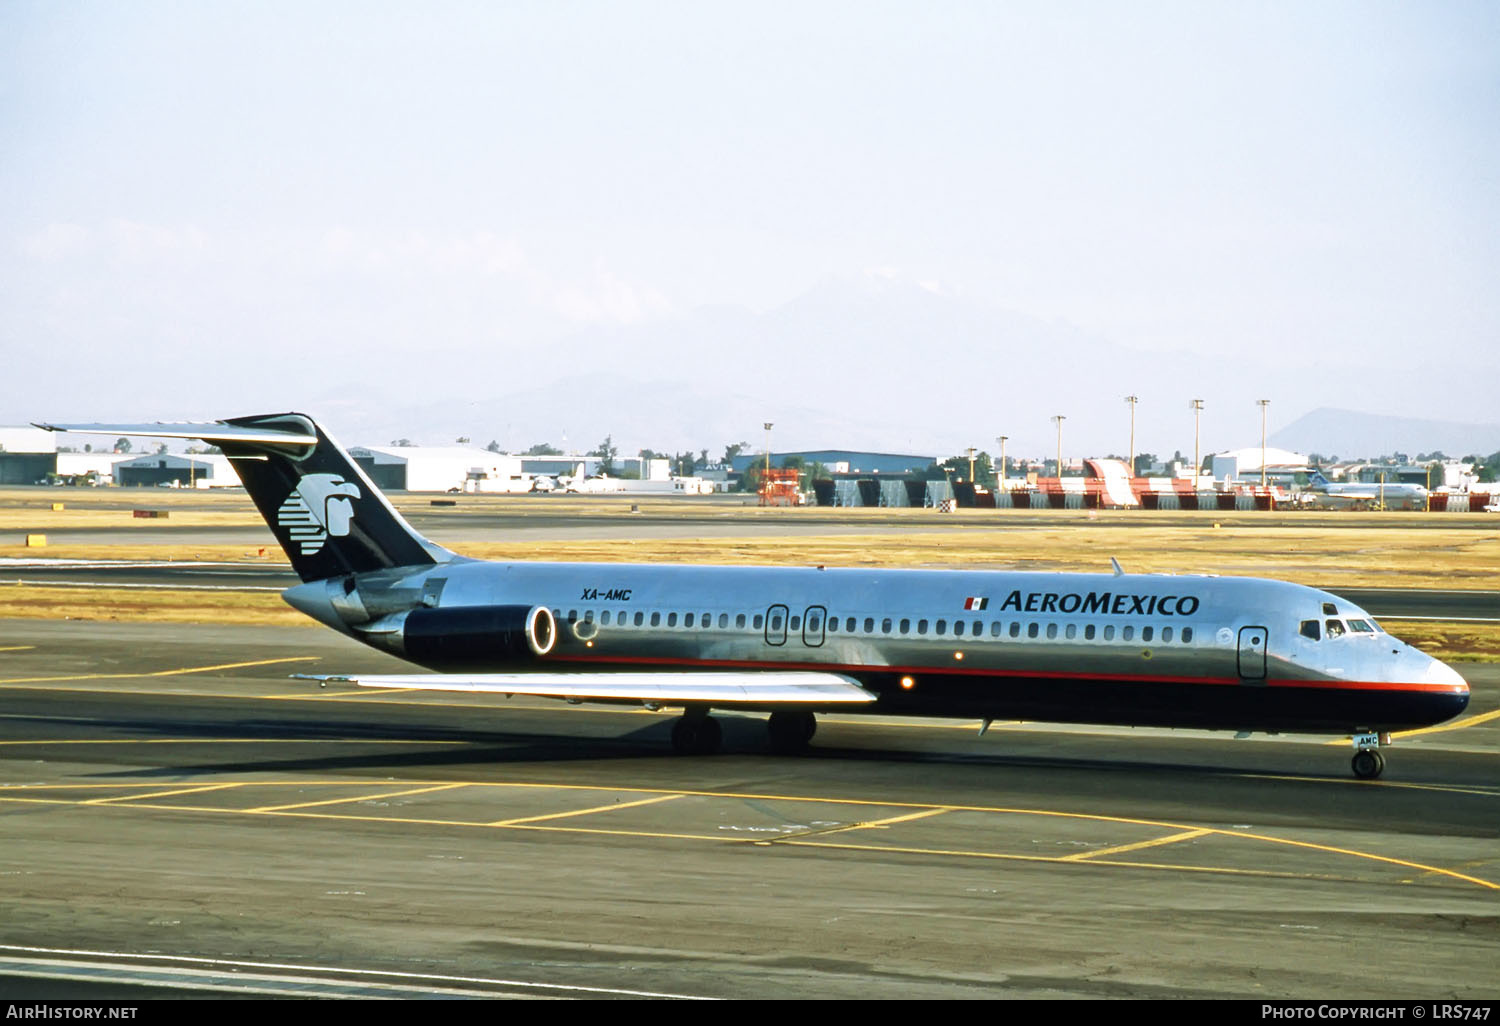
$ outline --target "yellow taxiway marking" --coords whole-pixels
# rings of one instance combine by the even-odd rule
[[[245,782],[229,782],[225,783],[201,785],[148,793],[143,795],[131,794],[84,800],[81,805],[99,805],[167,797],[186,794],[192,794],[240,787],[245,786]]]
[[[308,808],[383,799],[455,789],[469,786],[463,782],[459,782],[393,791],[361,794],[354,796],[310,802],[260,807],[238,810],[248,814],[258,814],[279,813]],[[350,786],[361,786],[356,783]]]
[[[685,797],[681,794],[673,793],[650,797],[631,802],[615,803],[584,809],[512,819],[489,822],[481,825],[489,827],[515,827],[548,821],[600,813],[670,801]]]
[[[316,661],[321,657],[313,656],[301,656],[192,667],[186,667],[164,670],[127,673],[88,674],[5,679],[0,679],[0,685],[6,685],[114,679],[132,679],[183,675],[296,662]]]
[[[742,843],[743,838],[653,831],[605,829],[561,825],[545,821],[687,797],[777,801],[913,810],[907,819],[953,811],[1005,814],[1143,826],[1177,831],[1180,835],[1160,840],[1181,840],[1184,833],[1234,838],[1376,862],[1500,891],[1500,884],[1459,871],[1364,851],[1237,830],[1203,827],[1179,823],[1053,810],[970,805],[947,805],[866,799],[710,791],[671,790],[526,782],[461,781],[410,781],[410,785],[438,790],[460,787],[481,787],[592,791],[648,795],[639,801],[521,820],[491,822],[297,811],[309,806],[284,806],[270,815],[468,828],[501,828]],[[779,840],[780,845],[818,846],[884,852],[1077,865],[1103,865],[1131,868],[1304,878],[1313,875],[1220,867],[1145,863],[1102,858],[1106,851],[1093,852],[1090,860],[1069,856],[1042,856],[963,849],[910,848],[892,845],[866,845],[791,837]],[[81,799],[20,797],[18,792],[120,786],[124,785],[0,785],[0,802],[83,806]],[[108,808],[155,809],[176,813],[245,814],[248,810],[208,806],[156,805],[140,801],[114,804]],[[294,781],[250,781],[255,786],[361,786],[358,781]],[[366,800],[380,795],[366,795],[314,805]],[[887,825],[903,816],[875,822]]]
[[[1472,785],[1468,786],[1412,783],[1380,780],[1360,780],[1353,778],[1334,778],[1277,774],[1247,774],[1239,774],[1245,779],[1257,779],[1328,784],[1367,788],[1404,789],[1430,791],[1445,793],[1475,795],[1489,797],[1500,797],[1500,785]]]
[[[0,646],[0,652],[9,652],[29,650],[34,649],[36,646],[28,645],[17,645],[13,646]]]
[[[1069,862],[1087,861],[1094,858],[1180,842],[1208,835],[1214,831],[1204,828],[1199,828],[1178,833],[1165,837],[1061,857],[1058,861]]]
[[[1478,714],[1435,726],[1394,733],[1390,736],[1394,739],[1402,739],[1431,734],[1445,733],[1483,724],[1500,718],[1500,708],[1489,712]],[[1324,741],[1324,745],[1332,747],[1349,746],[1351,741],[1347,738]]]
[[[763,846],[815,836],[826,836],[832,834],[857,830],[874,829],[885,829],[894,824],[932,817],[952,811],[948,806],[925,809],[915,812],[873,821],[865,821],[837,826],[796,832],[775,837],[759,837],[746,839],[748,843]]]

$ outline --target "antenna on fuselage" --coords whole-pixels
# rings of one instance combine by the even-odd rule
[[[1125,572],[1118,561],[1115,557],[1110,557],[1110,563],[1113,569],[1114,575],[1119,576],[1125,575]]]

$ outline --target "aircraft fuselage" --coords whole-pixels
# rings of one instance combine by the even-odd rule
[[[1407,729],[1449,720],[1468,704],[1468,685],[1450,668],[1383,632],[1367,614],[1342,598],[1303,586],[1263,579],[1161,575],[463,562],[406,573],[396,570],[301,585],[286,594],[290,603],[354,637],[442,672],[589,671],[822,670],[849,676],[879,697],[871,711],[897,714],[1334,733]],[[556,643],[542,656],[524,647],[496,645],[483,611],[539,607],[549,609],[557,625]]]

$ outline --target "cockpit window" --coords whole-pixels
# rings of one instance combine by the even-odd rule
[[[1334,604],[1325,602],[1326,603],[1322,603],[1322,610],[1325,616],[1332,616],[1337,615],[1337,610]]]
[[[1321,639],[1321,632],[1318,620],[1303,620],[1299,626],[1299,633],[1303,636],[1315,641]]]
[[[1362,619],[1351,619],[1348,623],[1351,630],[1360,633],[1374,633],[1374,629],[1370,622]]]
[[[1341,636],[1346,632],[1342,621],[1335,619],[1326,620],[1326,628],[1328,637],[1332,638]]]

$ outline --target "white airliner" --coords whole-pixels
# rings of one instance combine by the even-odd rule
[[[1422,509],[1427,508],[1429,493],[1424,486],[1406,483],[1330,482],[1320,473],[1314,473],[1307,490],[1315,505],[1331,507],[1369,508]]]
[[[711,754],[721,741],[711,708],[768,712],[771,743],[779,750],[799,749],[812,738],[817,713],[838,710],[898,715],[1086,723],[1346,735],[1354,739],[1353,771],[1362,779],[1380,776],[1390,732],[1439,724],[1464,710],[1470,689],[1456,671],[1383,632],[1369,615],[1337,595],[1279,581],[1245,578],[1112,574],[485,562],[459,556],[415,533],[340,447],[306,415],[288,413],[193,424],[37,425],[53,430],[200,439],[223,449],[304,582],[283,592],[286,602],[338,631],[439,673],[312,678],[369,686],[518,694],[685,709],[671,736],[678,752]]]

